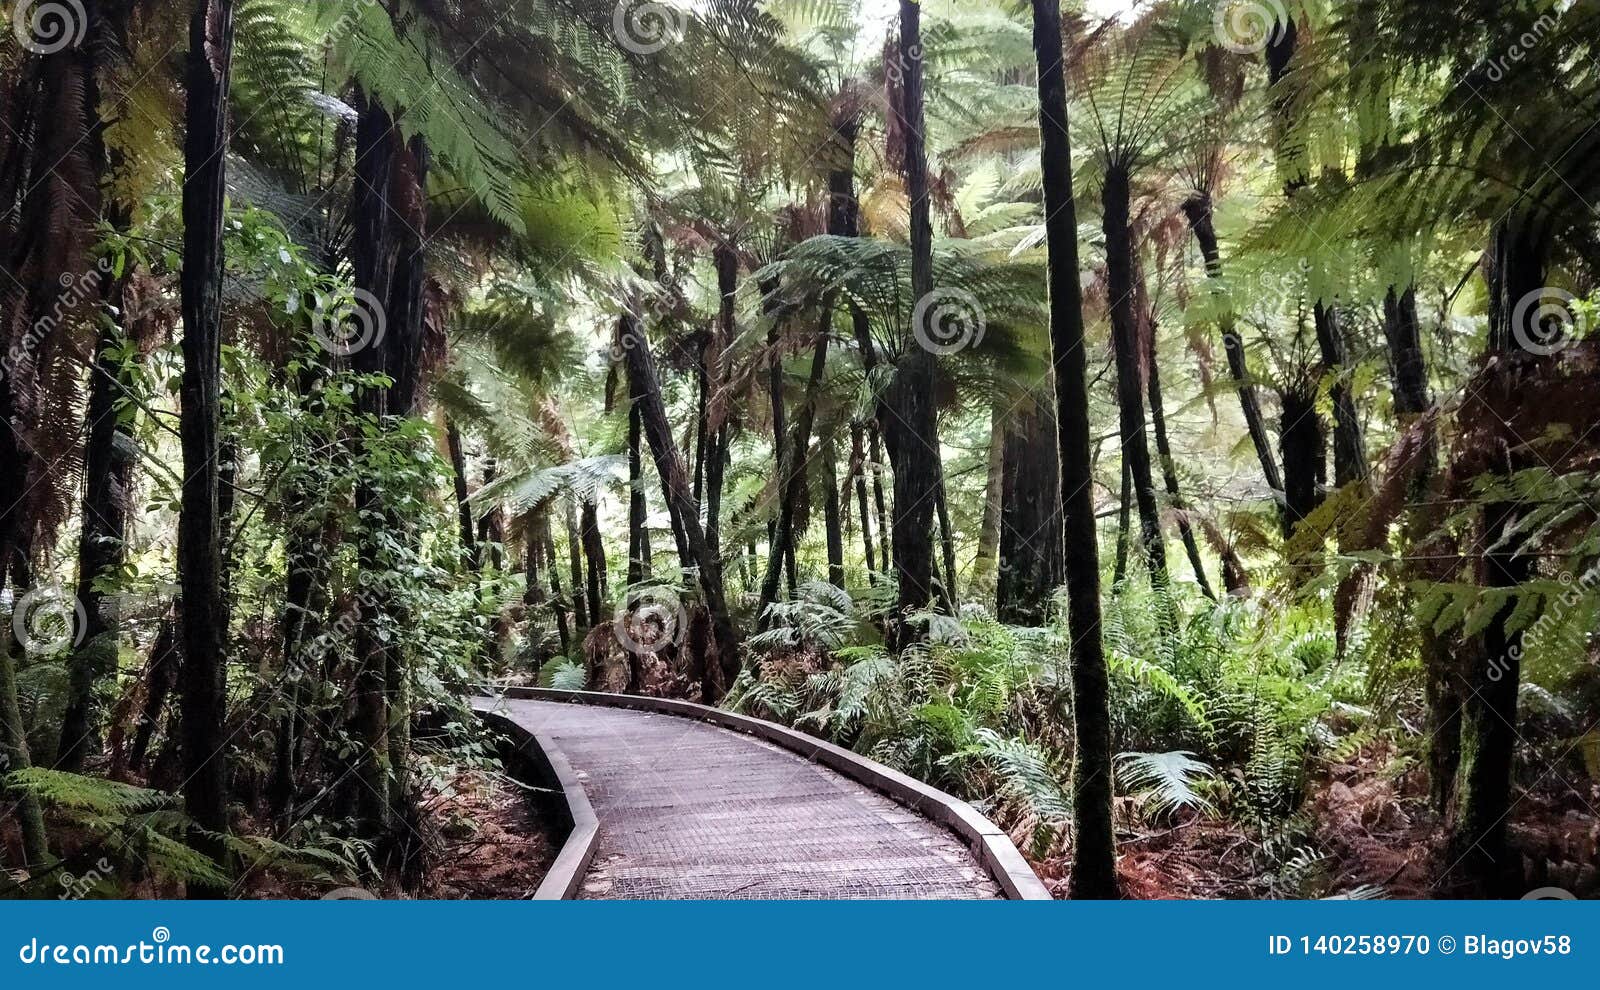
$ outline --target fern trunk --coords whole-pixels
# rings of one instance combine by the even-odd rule
[[[183,262],[180,280],[183,368],[180,390],[180,428],[184,476],[178,527],[178,573],[182,596],[181,743],[186,811],[197,827],[191,843],[218,862],[226,862],[226,847],[218,837],[228,831],[225,721],[227,696],[225,655],[226,613],[223,599],[219,507],[219,452],[222,322],[223,240],[226,151],[234,30],[234,0],[197,0],[190,18],[182,207]],[[190,897],[219,897],[226,891],[192,883]]]
[[[941,455],[933,396],[936,375],[933,353],[908,339],[888,390],[889,422],[884,424],[894,476],[893,557],[898,579],[898,602],[890,627],[890,646],[898,650],[917,638],[908,621],[910,614],[926,609],[931,601],[933,562],[932,525],[939,482],[937,463]],[[913,306],[933,293],[932,238],[924,128],[923,59],[919,2],[899,0],[900,26],[897,55],[903,75],[900,105],[895,110],[904,140],[904,178],[910,209],[911,298]]]
[[[1053,592],[1064,582],[1066,567],[1061,501],[1062,495],[1056,414],[1053,405],[1054,388],[1048,380],[1042,389],[1011,410],[1005,421],[1004,446],[996,459],[1003,465],[999,507],[999,564],[996,591],[996,616],[1004,623],[1027,626],[1045,625]]]
[[[1065,542],[1069,633],[1072,649],[1074,763],[1072,773],[1073,860],[1069,891],[1073,899],[1119,897],[1112,809],[1112,749],[1108,673],[1102,640],[1097,526],[1094,509],[1089,400],[1071,154],[1059,0],[1032,0],[1034,50],[1038,68],[1042,178],[1048,263],[1051,354],[1056,386]]]
[[[1144,350],[1139,343],[1139,324],[1135,303],[1135,281],[1134,246],[1130,224],[1131,177],[1125,166],[1116,163],[1107,169],[1102,192],[1113,347],[1117,370],[1117,395],[1122,453],[1131,468],[1134,497],[1140,520],[1140,544],[1153,586],[1164,591],[1169,585],[1166,553],[1152,471],[1144,406],[1144,378],[1140,364]]]

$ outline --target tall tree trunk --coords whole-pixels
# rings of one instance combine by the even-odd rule
[[[1512,769],[1518,735],[1518,702],[1523,632],[1510,624],[1518,601],[1514,596],[1494,615],[1475,643],[1476,655],[1469,654],[1467,691],[1460,726],[1460,760],[1448,846],[1455,879],[1465,892],[1482,897],[1514,896],[1519,863],[1507,842],[1507,828],[1512,809]],[[1489,356],[1516,353],[1516,310],[1518,303],[1543,289],[1549,252],[1544,236],[1527,215],[1513,213],[1496,224],[1490,251],[1489,277],[1490,299]],[[1489,548],[1478,561],[1478,580],[1483,587],[1499,589],[1518,587],[1533,575],[1532,558],[1521,552],[1528,537],[1515,532],[1527,509],[1515,503],[1496,503],[1483,506],[1482,546]],[[1506,475],[1519,465],[1505,464]]]
[[[1048,379],[1039,394],[1027,399],[1005,419],[1004,450],[997,458],[1003,465],[1000,503],[1000,564],[996,594],[996,615],[1002,623],[1027,626],[1045,625],[1053,592],[1064,582],[1066,569],[1058,429],[1053,404],[1055,389]]]
[[[1034,49],[1038,67],[1042,177],[1048,262],[1051,350],[1056,387],[1065,541],[1069,636],[1071,640],[1074,731],[1073,800],[1073,860],[1069,891],[1073,898],[1114,898],[1119,895],[1112,810],[1113,780],[1109,679],[1101,633],[1100,578],[1093,487],[1087,370],[1067,106],[1059,0],[1032,0]]]
[[[702,696],[709,704],[718,701],[731,686],[739,671],[739,637],[727,605],[720,560],[711,550],[698,519],[687,475],[673,438],[648,341],[635,316],[624,317],[623,347],[636,401],[640,402],[644,428],[658,472],[668,492],[668,497],[679,513],[686,543],[694,559],[697,579],[712,625],[711,656],[706,658]]]
[[[1007,413],[997,402],[991,410],[991,426],[986,462],[985,498],[974,565],[973,586],[975,593],[984,596],[995,595],[997,613],[1000,606],[998,595],[998,565],[1001,536],[1004,474],[1003,465],[1007,433]],[[1055,442],[1054,425],[1048,440],[1053,449]],[[1059,483],[1055,497],[1059,498]]]
[[[779,477],[781,482],[777,524],[770,541],[768,561],[762,584],[757,616],[764,617],[768,607],[776,601],[781,569],[787,556],[791,559],[796,538],[795,523],[798,507],[805,497],[811,432],[825,375],[828,340],[832,315],[832,303],[825,303],[819,323],[805,396],[796,418],[791,435],[783,446],[789,453],[780,463]]]
[[[1107,168],[1103,189],[1104,225],[1113,345],[1117,368],[1117,395],[1123,456],[1131,468],[1134,494],[1141,525],[1141,545],[1153,585],[1162,590],[1168,586],[1167,559],[1149,453],[1144,406],[1144,377],[1141,367],[1144,350],[1139,341],[1139,323],[1135,303],[1135,252],[1130,225],[1130,176],[1126,168],[1119,164]]]
[[[586,499],[583,503],[581,521],[581,536],[587,571],[587,595],[589,607],[589,624],[591,628],[601,625],[608,597],[605,551],[598,523],[597,506],[594,501]]]
[[[583,542],[575,496],[569,496],[565,501],[565,521],[568,546],[569,574],[572,590],[571,597],[575,631],[581,641],[587,630],[592,628],[590,607],[585,590],[587,584],[583,562]]]
[[[897,609],[890,625],[890,647],[900,649],[916,638],[907,621],[911,614],[927,608],[932,594],[933,553],[931,527],[938,489],[940,448],[933,397],[935,382],[934,354],[926,348],[913,344],[905,348],[888,391],[888,404],[893,413],[885,427],[894,476],[893,562],[899,579]],[[918,0],[900,0],[899,60],[902,71],[902,104],[895,109],[905,141],[904,176],[910,211],[911,298],[924,320],[933,307],[923,305],[933,293],[932,237],[924,129],[923,54]]]
[[[1284,482],[1272,449],[1272,443],[1260,405],[1258,392],[1252,380],[1246,353],[1233,312],[1230,307],[1220,316],[1219,327],[1229,368],[1250,438],[1262,470],[1262,475],[1276,503],[1285,534],[1289,533],[1289,524],[1283,501]],[[1213,221],[1211,196],[1198,192],[1184,202],[1183,210],[1200,250],[1214,294],[1220,300],[1227,299],[1219,245]]]
[[[851,427],[852,451],[852,462],[854,466],[856,495],[865,560],[870,583],[875,583],[878,570],[874,546],[872,518],[869,509],[869,500],[866,477],[869,469],[866,459],[863,426],[858,422],[852,422]]]
[[[869,449],[871,458],[874,505],[877,518],[880,562],[882,572],[888,574],[892,565],[891,546],[891,526],[882,474],[880,467],[884,462],[878,421],[874,420],[868,424]]]
[[[162,622],[151,649],[145,700],[136,728],[128,759],[128,768],[136,774],[142,770],[149,746],[158,726],[170,694],[177,681],[181,659],[177,635],[178,622],[176,607],[173,616]]]
[[[1130,464],[1124,457],[1122,464],[1118,520],[1113,579],[1113,595],[1119,593],[1127,577],[1129,555],[1132,506],[1132,473]]]
[[[644,483],[642,457],[643,434],[642,419],[638,406],[630,400],[628,443],[629,489],[629,549],[627,582],[630,586],[638,584],[651,574],[651,552],[648,528],[648,510]]]
[[[572,635],[569,628],[568,609],[562,591],[560,575],[550,521],[550,508],[547,503],[536,510],[535,523],[544,555],[545,569],[549,577],[551,607],[556,621],[561,655],[569,658],[572,654]]]
[[[182,596],[181,739],[185,809],[197,827],[191,843],[221,863],[227,860],[226,848],[217,837],[228,831],[224,724],[226,719],[225,608],[222,592],[222,552],[218,509],[224,206],[229,94],[234,34],[234,0],[198,0],[190,17],[186,80],[187,98],[182,204],[183,256],[180,287],[183,329],[180,427],[184,477],[178,526],[178,573]],[[218,897],[225,891],[192,883],[191,897]]]
[[[842,589],[846,587],[844,556],[844,541],[841,523],[841,499],[837,476],[837,452],[832,434],[821,440],[822,482],[825,492],[823,509],[828,565],[828,581],[836,587]]]
[[[1316,407],[1316,381],[1303,379],[1285,385],[1280,394],[1282,409],[1280,439],[1285,481],[1285,505],[1292,531],[1321,504],[1319,470],[1326,460],[1326,443],[1321,420]]]
[[[475,537],[468,485],[465,454],[459,430],[454,421],[446,418],[446,441],[453,472],[452,482],[457,511],[459,540],[470,566],[475,570],[481,568],[480,552]]]
[[[941,580],[939,585],[946,609],[951,616],[959,614],[959,580],[956,562],[954,533],[949,512],[943,467],[941,462],[937,468],[934,494],[936,514],[940,530],[940,544],[943,561]]]

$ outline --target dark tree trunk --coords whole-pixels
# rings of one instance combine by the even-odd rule
[[[475,570],[481,567],[480,553],[475,537],[467,480],[465,454],[459,431],[453,420],[446,419],[446,437],[448,452],[453,471],[453,490],[457,509],[459,540],[470,566]]]
[[[1280,439],[1285,482],[1285,505],[1292,529],[1317,509],[1322,499],[1318,481],[1319,471],[1326,460],[1326,443],[1321,420],[1316,407],[1316,382],[1300,381],[1286,386],[1281,393],[1282,413]]]
[[[1073,860],[1069,891],[1073,898],[1114,898],[1119,895],[1112,810],[1112,749],[1108,674],[1101,633],[1100,578],[1094,505],[1087,372],[1069,132],[1059,0],[1033,0],[1033,46],[1037,60],[1040,110],[1042,182],[1049,267],[1051,353],[1056,386],[1065,540],[1069,635],[1071,640],[1074,731],[1073,800]]]
[[[560,575],[550,521],[550,510],[547,504],[537,509],[534,522],[544,557],[544,565],[549,577],[551,607],[556,621],[560,649],[563,656],[571,656],[572,646],[572,636],[569,628],[568,613],[561,586]]]
[[[1507,841],[1507,828],[1512,809],[1512,769],[1518,736],[1518,702],[1523,631],[1512,631],[1511,618],[1518,605],[1514,597],[1498,611],[1477,639],[1475,656],[1469,651],[1467,686],[1460,725],[1460,764],[1455,786],[1454,812],[1449,839],[1449,855],[1454,865],[1450,879],[1464,892],[1481,897],[1515,896],[1520,863]],[[1496,224],[1489,255],[1490,321],[1488,348],[1490,356],[1511,354],[1519,350],[1515,320],[1518,303],[1543,290],[1548,262],[1547,241],[1526,216],[1514,213]],[[1531,579],[1533,558],[1522,553],[1527,537],[1514,531],[1527,509],[1514,503],[1494,503],[1483,507],[1482,546],[1489,548],[1478,561],[1478,583],[1487,588],[1513,588]],[[1504,470],[1508,475],[1517,465],[1507,464]]]
[[[1347,485],[1366,482],[1369,471],[1362,428],[1348,378],[1348,362],[1347,351],[1336,309],[1332,304],[1318,301],[1315,306],[1314,319],[1319,347],[1325,371],[1337,378],[1331,390],[1334,417],[1334,444],[1335,484],[1342,489]]]
[[[229,831],[226,785],[226,669],[224,652],[226,627],[218,505],[225,171],[234,22],[234,0],[198,0],[190,18],[186,81],[187,95],[184,180],[182,197],[183,261],[180,284],[183,329],[180,427],[184,477],[178,528],[178,568],[182,599],[181,734],[185,810],[197,827],[191,843],[221,863],[227,859],[226,848],[217,837]],[[191,897],[218,897],[226,891],[192,884]]]
[[[1139,322],[1135,304],[1135,275],[1134,252],[1130,222],[1130,176],[1123,166],[1115,165],[1107,169],[1103,188],[1104,224],[1113,344],[1117,368],[1117,393],[1123,458],[1131,467],[1134,497],[1141,523],[1141,545],[1153,585],[1164,590],[1168,585],[1167,562],[1149,451],[1144,408],[1144,377],[1140,369],[1144,350],[1139,341]]]
[[[1284,482],[1272,449],[1272,442],[1260,406],[1258,394],[1252,380],[1242,339],[1237,330],[1234,316],[1230,310],[1221,317],[1220,326],[1226,357],[1249,435],[1261,466],[1263,477],[1278,506],[1285,533],[1290,530],[1283,500]],[[1184,201],[1183,210],[1202,253],[1208,277],[1218,297],[1225,298],[1222,263],[1212,215],[1212,202],[1209,195],[1197,194]]]
[[[893,560],[899,580],[897,609],[890,625],[890,647],[900,649],[916,638],[907,621],[911,614],[927,608],[932,595],[933,549],[931,535],[939,481],[940,448],[933,397],[936,370],[932,351],[908,342],[888,390],[888,404],[893,414],[885,425],[894,478]],[[911,298],[914,304],[929,297],[935,288],[932,261],[932,237],[924,129],[923,58],[919,2],[900,0],[899,60],[902,71],[902,104],[895,109],[905,141],[904,176],[910,207]]]
[[[1121,475],[1122,479],[1120,494],[1113,580],[1113,594],[1117,594],[1126,580],[1129,554],[1132,505],[1132,475],[1131,468],[1127,460],[1123,458]]]
[[[630,586],[638,584],[651,574],[651,551],[648,527],[648,509],[644,484],[642,457],[643,433],[642,418],[637,404],[630,400],[628,445],[629,483],[629,549],[627,582]]]
[[[581,536],[587,571],[587,595],[589,607],[589,624],[591,628],[601,624],[609,596],[607,585],[606,562],[604,546],[598,523],[596,502],[586,500],[582,507]]]
[[[880,467],[884,463],[878,423],[874,421],[868,424],[869,449],[871,458],[874,505],[877,517],[880,564],[882,572],[887,574],[892,566],[890,524],[887,500]]]
[[[1001,538],[1003,489],[1004,480],[1003,457],[1008,431],[1007,412],[997,402],[991,411],[991,429],[987,452],[985,498],[974,565],[973,586],[978,595],[995,595],[997,613],[999,608],[998,591],[998,563]],[[1049,442],[1053,451],[1055,443],[1055,433],[1053,426]],[[1059,482],[1058,478],[1055,498],[1059,499]],[[1048,399],[1053,404],[1053,390]]]
[[[831,319],[831,304],[825,304],[816,338],[805,397],[795,421],[792,433],[784,447],[791,454],[780,462],[781,493],[777,523],[769,547],[769,557],[763,581],[757,615],[764,617],[767,609],[777,598],[780,570],[786,558],[792,560],[797,509],[805,497],[811,433],[825,373],[828,341]]]
[[[1060,507],[1062,495],[1058,429],[1053,405],[1054,389],[1048,381],[1043,391],[1014,409],[1005,420],[1003,453],[998,454],[1002,467],[999,565],[995,613],[1002,623],[1027,626],[1044,626],[1053,593],[1065,580],[1064,524]]]
[[[713,704],[725,694],[739,672],[739,638],[726,602],[720,559],[712,552],[696,513],[688,478],[672,435],[647,337],[636,319],[630,315],[624,318],[622,348],[641,411],[645,431],[659,475],[681,519],[686,544],[692,556],[702,596],[712,624],[711,656],[706,658],[702,698]]]
[[[821,452],[823,474],[822,481],[825,491],[823,510],[828,563],[828,581],[836,587],[842,589],[846,587],[842,522],[841,498],[837,475],[837,452],[833,437],[829,435],[823,439]]]
[[[878,570],[873,538],[873,530],[866,476],[868,472],[862,426],[857,422],[851,424],[852,458],[858,513],[863,544],[864,556],[870,582],[875,583]]]
[[[574,496],[565,500],[565,519],[569,564],[569,575],[572,588],[571,599],[575,630],[581,642],[587,628],[592,628],[590,608],[585,590],[587,585],[583,561],[583,543],[578,510]]]

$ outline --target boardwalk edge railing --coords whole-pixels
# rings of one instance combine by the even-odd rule
[[[532,896],[533,900],[565,900],[574,898],[595,855],[599,836],[599,823],[582,782],[560,749],[546,736],[517,723],[493,707],[494,697],[474,697],[474,707],[487,723],[505,733],[513,742],[519,754],[533,762],[547,782],[559,788],[565,807],[565,816],[570,829],[560,851]]]
[[[703,705],[671,699],[545,688],[490,686],[486,688],[503,698],[557,701],[641,710],[695,719],[755,737],[792,752],[866,786],[950,829],[965,840],[983,867],[993,876],[1008,899],[1049,900],[1052,896],[1006,834],[972,806],[925,783],[844,748],[772,722]],[[590,820],[595,816],[581,785],[557,749],[537,733],[532,733],[501,715],[493,719],[498,726],[512,725],[542,748],[550,764],[564,767]],[[583,840],[587,845],[571,887],[573,891],[593,854],[593,834]],[[556,864],[562,865],[578,836],[576,827]],[[486,716],[493,715],[492,699],[475,699]],[[537,896],[542,898],[555,877],[554,868]],[[560,780],[565,791],[568,781]]]

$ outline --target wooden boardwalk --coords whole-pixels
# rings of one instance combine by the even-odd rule
[[[538,700],[496,699],[495,711],[557,747],[585,789],[599,825],[597,850],[579,889],[580,897],[626,899],[845,898],[967,899],[1000,897],[1000,888],[954,833],[858,783],[784,749],[739,732],[667,714]]]

